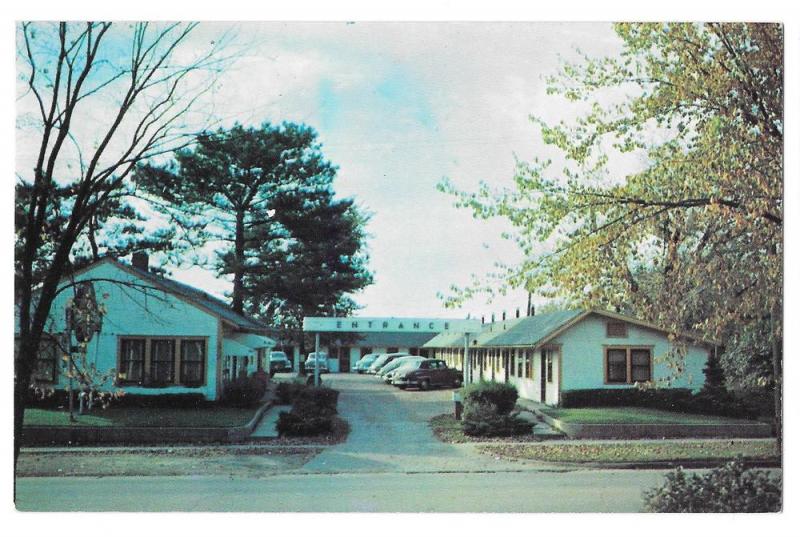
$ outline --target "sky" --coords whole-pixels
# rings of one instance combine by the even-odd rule
[[[570,23],[242,23],[233,27],[239,43],[248,43],[243,56],[224,75],[214,97],[214,110],[223,126],[237,121],[249,125],[286,120],[305,123],[317,129],[324,154],[339,168],[335,186],[338,196],[351,197],[372,217],[367,225],[368,245],[376,282],[354,297],[364,307],[359,316],[474,317],[509,314],[526,307],[527,292],[519,291],[495,298],[491,305],[483,295],[468,302],[460,309],[446,310],[436,293],[447,293],[451,284],[467,285],[473,274],[481,276],[493,270],[495,261],[513,263],[521,258],[514,243],[500,237],[508,227],[503,221],[477,221],[467,210],[453,208],[454,197],[437,191],[436,185],[445,177],[463,190],[474,190],[482,179],[494,187],[511,186],[516,157],[525,160],[548,153],[529,118],[532,114],[553,122],[576,114],[564,100],[546,95],[544,77],[557,72],[561,60],[577,59],[576,48],[593,56],[615,53],[621,45],[609,24]],[[174,277],[219,294],[230,290],[229,283],[197,267],[173,270]],[[201,43],[230,28],[228,24],[206,23],[194,37]]]
[[[230,38],[230,49],[237,59],[223,72],[212,92],[204,96],[185,127],[201,129],[191,121],[211,120],[215,126],[230,127],[236,122],[249,126],[286,121],[308,124],[318,132],[323,154],[339,168],[334,187],[338,196],[352,198],[370,218],[366,228],[374,284],[354,296],[363,316],[487,318],[526,309],[527,291],[516,290],[487,303],[488,296],[474,297],[458,309],[445,310],[441,297],[453,285],[464,286],[494,270],[496,261],[513,265],[521,260],[516,244],[500,236],[511,228],[503,220],[475,220],[468,210],[454,208],[454,196],[437,191],[436,185],[446,178],[462,191],[475,191],[482,180],[495,188],[511,187],[516,159],[557,156],[541,142],[531,114],[551,123],[576,117],[581,107],[546,93],[545,76],[556,74],[562,61],[579,61],[578,49],[591,56],[616,55],[622,46],[609,23],[389,23],[251,22],[235,23],[201,22],[177,55],[177,62],[189,59]],[[113,92],[81,109],[84,115],[73,130],[77,146],[91,147],[118,103]],[[167,266],[174,278],[222,297],[232,289],[230,279],[198,266]],[[35,129],[17,128],[17,170],[32,170],[40,135]],[[121,22],[110,42],[112,51],[125,58],[131,40]],[[29,94],[17,100],[17,126],[39,113]],[[64,176],[73,176],[79,162],[65,160]],[[122,134],[114,142],[124,145],[128,140]],[[22,96],[25,81],[17,81]],[[208,245],[209,255],[218,245]]]

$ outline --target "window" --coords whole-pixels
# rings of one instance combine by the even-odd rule
[[[546,380],[549,384],[553,382],[553,351],[550,349],[546,349],[542,351],[545,362],[546,368]]]
[[[651,350],[646,348],[620,348],[616,347],[606,349],[606,383],[619,383],[630,384],[636,382],[647,382],[651,380],[652,374],[652,357]]]
[[[206,380],[207,341],[203,338],[157,338],[138,337],[134,338],[119,338],[119,349],[118,383],[157,387],[180,384],[189,387],[202,386]],[[227,363],[228,370],[223,372],[223,376],[232,374]]]
[[[524,364],[525,370],[525,375],[530,379],[534,379],[534,375],[533,358],[534,355],[533,350],[525,350],[525,360],[524,358],[525,366]]]
[[[142,339],[122,339],[120,342],[120,364],[118,376],[120,383],[129,384],[142,384],[144,381],[144,366],[145,346],[146,340]]]
[[[39,382],[52,383],[56,382],[59,351],[57,341],[53,338],[43,335],[40,344],[36,357],[33,379]]]
[[[151,339],[150,372],[149,384],[156,386],[170,384],[174,382],[175,378],[175,341],[170,339]]]
[[[609,349],[607,352],[607,383],[618,382],[624,383],[627,382],[627,351],[624,349]]]
[[[631,382],[647,382],[651,380],[651,376],[650,367],[651,363],[650,358],[650,351],[646,349],[631,349]]]
[[[607,337],[614,338],[623,338],[627,337],[627,324],[623,322],[615,321],[609,321],[606,326],[607,330]]]
[[[182,340],[181,345],[180,378],[182,384],[188,386],[194,387],[203,385],[205,372],[204,370],[205,360],[205,342],[202,340]]]
[[[525,358],[527,351],[519,351],[521,356],[518,356],[517,365],[517,377],[521,378],[524,376]]]

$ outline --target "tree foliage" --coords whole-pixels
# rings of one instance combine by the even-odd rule
[[[285,122],[276,126],[266,122],[257,128],[238,125],[199,136],[195,145],[176,152],[174,161],[163,165],[141,165],[136,174],[140,184],[188,220],[198,217],[207,223],[205,238],[226,243],[217,252],[219,273],[233,275],[232,308],[237,311],[246,311],[279,326],[299,329],[303,316],[328,313],[335,308],[341,313],[347,313],[356,305],[347,295],[371,283],[371,275],[368,270],[363,227],[367,220],[350,199],[336,199],[333,188],[337,168],[324,158],[314,130],[308,126]]]
[[[525,288],[545,296],[566,298],[572,303],[620,310],[657,323],[676,333],[690,330],[727,345],[723,360],[728,370],[759,372],[753,382],[767,384],[780,377],[779,358],[773,367],[745,367],[781,341],[783,125],[783,27],[773,24],[616,24],[623,48],[619,56],[597,59],[586,57],[579,64],[565,64],[561,72],[548,80],[548,93],[567,99],[568,109],[580,112],[576,120],[550,124],[536,117],[544,143],[563,157],[564,165],[558,171],[545,157],[518,163],[514,188],[497,191],[485,184],[475,193],[459,192],[447,181],[440,188],[458,195],[457,205],[471,209],[477,218],[506,217],[515,228],[514,238],[526,257],[520,266],[506,267],[499,285]],[[453,303],[472,291],[454,288]]]

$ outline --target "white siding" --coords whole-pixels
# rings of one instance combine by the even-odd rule
[[[562,391],[582,389],[613,389],[633,385],[605,384],[604,367],[604,346],[653,346],[653,380],[657,381],[668,378],[676,373],[663,361],[671,348],[671,343],[663,333],[633,325],[628,323],[627,338],[606,337],[606,326],[607,318],[592,314],[562,334],[552,343],[561,344],[564,358],[562,366],[563,378],[561,387]],[[700,389],[704,382],[704,375],[702,371],[706,364],[708,356],[708,349],[693,345],[688,348],[684,372],[670,383],[668,387],[681,388]]]
[[[153,388],[126,385],[122,387],[123,391],[134,394],[201,393],[211,401],[217,397],[216,383],[218,339],[218,318],[174,296],[152,288],[152,283],[141,279],[109,262],[104,262],[79,275],[75,281],[96,279],[113,281],[95,281],[94,286],[98,302],[105,305],[107,312],[103,319],[102,331],[92,339],[88,347],[87,359],[90,364],[96,364],[98,370],[102,372],[117,368],[118,341],[121,336],[172,336],[207,337],[206,384],[196,388],[180,386]],[[54,302],[47,331],[60,334],[65,328],[65,307],[72,294],[70,288],[60,294]],[[62,376],[56,387],[65,387],[66,379]]]

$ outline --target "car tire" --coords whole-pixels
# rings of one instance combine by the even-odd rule
[[[420,391],[427,391],[430,387],[430,382],[428,379],[424,379],[419,382],[419,387]]]

